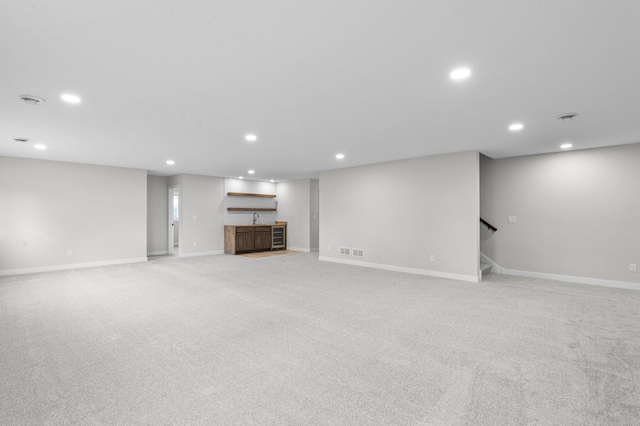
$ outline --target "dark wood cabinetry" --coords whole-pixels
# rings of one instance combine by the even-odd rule
[[[271,237],[272,235],[271,226],[266,227],[255,227],[255,250],[258,251],[271,250]]]
[[[249,225],[243,226],[225,225],[224,242],[224,252],[227,254],[236,254],[259,251],[268,251],[274,248],[286,248],[286,244],[284,236],[286,225]],[[276,236],[282,236],[278,240],[279,244],[274,247],[273,232],[273,228],[277,228],[276,232]]]
[[[253,251],[255,248],[255,232],[253,228],[249,227],[236,227],[235,242],[235,246],[236,252],[244,252]]]

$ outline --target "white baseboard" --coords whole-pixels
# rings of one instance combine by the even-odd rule
[[[367,262],[357,261],[346,259],[341,259],[323,256],[319,256],[318,260],[351,265],[400,272],[429,276],[478,283],[480,278],[476,275],[468,275],[448,273],[444,272],[421,269],[405,267]]]
[[[309,252],[313,251],[311,249],[307,248],[294,247],[289,246],[285,248],[287,249],[286,250],[296,251],[309,253]]]
[[[196,257],[200,256],[217,255],[222,254],[225,252],[222,250],[216,250],[212,251],[201,252],[187,253],[183,253],[179,254],[179,257]]]
[[[640,290],[640,284],[636,283],[601,279],[594,278],[574,276],[537,272],[526,271],[504,268],[480,252],[480,258],[486,262],[492,264],[492,273],[516,276],[520,276],[532,278],[537,278],[558,281],[600,286],[636,290]]]
[[[491,272],[494,273],[501,274],[505,273],[503,271],[504,268],[501,267],[495,262],[487,256],[480,252],[480,261],[483,263],[490,263],[492,266]]]
[[[41,267],[25,268],[6,270],[0,270],[0,276],[17,275],[45,272],[49,272],[66,270],[86,268],[102,266],[118,265],[123,264],[145,262],[149,261],[147,257],[141,257],[137,258],[132,258],[104,261],[91,262],[71,264],[45,266]]]
[[[168,253],[168,251],[166,250],[164,251],[159,251],[149,252],[148,251],[147,256],[152,256],[167,255]]]
[[[502,268],[505,275],[521,276],[525,277],[536,278],[559,281],[608,287],[636,290],[640,290],[640,283],[625,282],[585,277],[570,276],[546,273],[534,272],[517,270]]]

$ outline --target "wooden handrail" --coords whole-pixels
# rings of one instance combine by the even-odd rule
[[[498,229],[486,221],[484,219],[480,218],[480,222],[486,226],[487,226],[488,229],[495,232],[495,231],[499,230]]]

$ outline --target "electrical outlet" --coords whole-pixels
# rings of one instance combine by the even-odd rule
[[[330,251],[331,250],[331,246],[329,245],[327,245],[327,251]]]
[[[197,215],[193,215],[192,218],[192,220],[197,220],[198,216],[197,218]]]
[[[629,264],[629,271],[632,272],[637,272],[637,264]]]
[[[511,223],[516,223],[516,216],[508,216],[508,222]]]
[[[430,255],[430,261],[433,262],[435,261],[435,255],[431,254],[433,255]]]
[[[193,244],[194,247],[198,245],[198,242],[196,241],[194,241]]]
[[[72,250],[70,249],[66,251],[66,255],[68,256],[72,256],[73,254]]]

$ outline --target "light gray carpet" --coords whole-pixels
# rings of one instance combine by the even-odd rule
[[[619,289],[492,275],[479,284],[461,282],[320,262],[310,253],[258,259],[225,255],[183,259],[172,257],[156,258],[147,263],[0,278],[0,425],[83,424],[346,425],[638,425],[640,421],[640,292]]]

